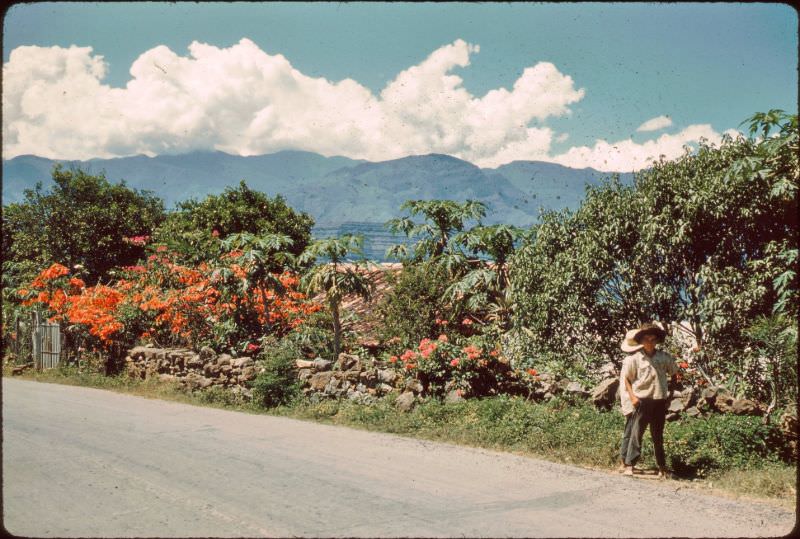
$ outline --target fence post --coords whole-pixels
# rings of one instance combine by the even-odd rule
[[[33,326],[32,331],[32,351],[34,366],[35,370],[41,370],[42,367],[41,362],[41,335],[42,331],[40,327],[40,314],[38,308],[32,312],[32,322]]]
[[[21,342],[23,338],[19,316],[16,312],[15,314],[15,332],[16,338],[14,343],[14,347],[15,359],[17,365],[20,361],[21,347]]]

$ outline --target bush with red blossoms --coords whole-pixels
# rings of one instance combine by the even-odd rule
[[[496,389],[500,381],[507,373],[505,366],[498,361],[499,353],[497,349],[489,346],[478,339],[458,339],[459,343],[450,339],[445,333],[434,339],[423,338],[416,347],[388,357],[389,364],[394,366],[406,380],[416,379],[422,383],[424,393],[434,396],[442,396],[453,390],[463,397],[488,395]]]

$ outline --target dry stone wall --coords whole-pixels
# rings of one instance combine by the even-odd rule
[[[360,356],[341,353],[336,363],[319,358],[312,360],[297,359],[296,366],[303,391],[313,402],[328,398],[346,398],[357,402],[366,403],[372,402],[376,399],[393,393],[408,394],[402,399],[412,403],[423,390],[422,384],[417,381],[406,382],[394,369],[388,368],[377,361],[365,362]]]
[[[142,379],[156,377],[163,382],[176,382],[190,389],[203,389],[215,386],[220,386],[250,398],[251,393],[246,384],[255,378],[259,371],[253,358],[245,356],[235,358],[228,354],[218,354],[208,347],[204,347],[198,352],[183,348],[171,349],[164,349],[145,346],[140,346],[129,350],[126,359],[126,369],[129,376]]]
[[[763,407],[757,402],[747,399],[736,399],[725,388],[717,387],[707,387],[702,389],[694,386],[688,386],[676,390],[667,408],[667,420],[676,420],[682,415],[697,417],[715,413],[730,413],[738,415],[760,415],[764,413]],[[603,379],[591,392],[590,397],[594,405],[601,409],[610,409],[619,403],[619,393],[620,389],[619,372],[614,364],[610,362],[601,368],[600,373]],[[568,388],[567,392],[576,393],[575,388]]]
[[[365,360],[356,355],[341,353],[335,363],[321,358],[296,360],[297,375],[304,394],[313,402],[329,398],[343,398],[362,403],[369,403],[390,394],[397,394],[397,408],[410,410],[423,392],[423,385],[417,380],[405,380],[397,371],[377,360]],[[139,346],[130,350],[126,358],[126,368],[130,376],[143,379],[155,377],[162,381],[179,383],[189,389],[203,389],[218,386],[249,398],[253,395],[247,385],[263,370],[250,356],[233,357],[228,354],[218,354],[206,346],[197,352],[187,349],[163,349],[150,346]],[[760,415],[765,412],[760,404],[746,399],[735,399],[723,388],[708,388],[687,387],[676,391],[668,406],[667,420],[675,420],[684,415],[697,417],[715,413],[730,413],[740,415]],[[600,368],[597,373],[602,381],[591,390],[584,388],[580,383],[562,378],[556,378],[544,373],[540,377],[541,382],[530,396],[534,401],[546,401],[558,395],[568,395],[578,399],[589,399],[596,408],[609,410],[619,405],[619,370],[610,362]],[[794,417],[782,418],[782,422],[796,424],[796,411]],[[445,400],[461,400],[452,391]]]

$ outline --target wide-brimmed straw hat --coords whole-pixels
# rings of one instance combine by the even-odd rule
[[[640,327],[627,332],[621,344],[622,351],[630,353],[638,351],[642,346],[640,339],[647,334],[652,334],[656,336],[658,340],[658,343],[662,343],[666,335],[666,331],[661,326],[656,323],[643,323]]]
[[[626,332],[626,334],[620,346],[620,347],[623,352],[630,353],[636,352],[642,348],[642,345],[634,340],[634,338],[638,330],[639,329],[634,329]]]

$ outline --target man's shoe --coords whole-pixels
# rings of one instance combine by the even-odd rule
[[[634,466],[625,466],[625,468],[623,472],[622,471],[623,475],[628,476],[633,476],[634,474]]]

